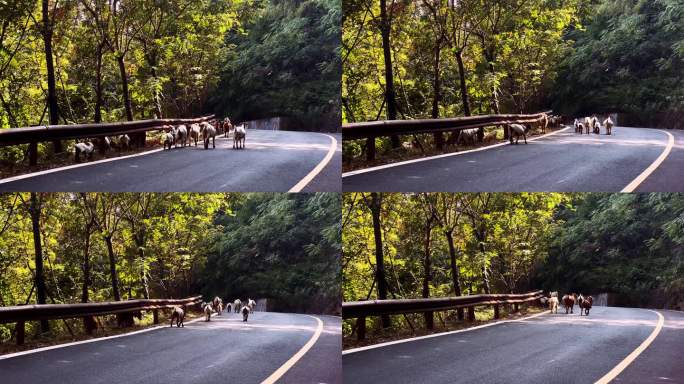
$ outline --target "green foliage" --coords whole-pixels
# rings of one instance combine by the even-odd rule
[[[213,292],[228,297],[242,297],[246,295],[271,299],[276,309],[318,312],[339,312],[340,280],[339,256],[341,252],[340,237],[340,197],[336,194],[264,194],[251,195],[248,199],[233,206],[236,214],[219,214],[215,220],[221,233],[212,241],[203,274],[204,292]]]
[[[593,7],[594,11],[583,18],[582,23],[587,27],[569,31],[565,39],[574,42],[573,51],[561,62],[559,80],[556,87],[554,109],[571,114],[586,114],[592,112],[623,112],[641,116],[635,122],[651,125],[675,126],[681,119],[681,114],[684,110],[684,91],[681,85],[684,71],[684,4],[678,0],[633,0],[627,1],[603,0]]]
[[[260,1],[249,2],[255,9],[240,15],[240,29],[232,29],[226,39],[226,44],[235,48],[225,61],[221,77],[221,81],[214,98],[218,113],[234,116],[237,121],[264,117],[285,116],[293,119],[296,127],[308,130],[337,130],[339,126],[339,98],[340,56],[339,45],[341,9],[339,0],[275,0],[270,2]]]
[[[667,307],[680,309],[684,308],[684,292],[683,287],[684,263],[684,198],[681,194],[591,194],[576,196],[575,209],[563,208],[556,213],[559,224],[549,247],[548,257],[535,272],[535,282],[545,289],[594,293],[605,292],[617,294],[618,304],[633,306]]]

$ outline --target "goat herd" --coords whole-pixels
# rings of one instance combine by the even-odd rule
[[[588,316],[593,303],[593,296],[583,296],[581,293],[578,297],[575,293],[564,295],[560,301],[558,298],[558,292],[551,292],[549,297],[542,297],[540,300],[543,305],[548,305],[551,313],[557,314],[558,310],[559,304],[563,305],[567,314],[572,314],[575,303],[577,303],[580,309],[580,316],[584,315]]]
[[[185,125],[171,126],[164,126],[166,132],[163,136],[163,143],[164,149],[176,148],[179,146],[183,147],[192,145],[193,140],[196,147],[200,138],[204,144],[204,148],[208,150],[210,139],[212,143],[212,148],[215,148],[215,138],[219,130],[222,130],[226,139],[232,130],[233,134],[233,149],[245,149],[246,128],[244,124],[233,126],[229,118],[226,118],[222,121],[216,120],[211,124],[207,122],[196,123],[192,124],[187,127]]]
[[[600,134],[601,126],[604,127],[607,135],[612,135],[612,128],[614,124],[610,117],[604,118],[602,125],[598,118],[595,115],[591,117],[585,117],[582,119],[574,119],[574,123],[575,133],[584,134],[582,133],[590,134],[590,131],[596,134]]]
[[[256,302],[250,298],[244,302],[239,299],[234,300],[232,303],[229,302],[224,306],[223,300],[217,296],[210,302],[203,302],[201,305],[202,311],[205,317],[205,321],[210,321],[212,313],[215,312],[217,316],[221,316],[224,310],[226,310],[228,314],[233,313],[241,313],[243,318],[243,322],[247,322],[249,314],[256,310]],[[176,322],[177,327],[184,327],[185,306],[177,306],[173,308],[170,319],[170,325],[172,328],[174,321]]]
[[[538,129],[542,134],[546,133],[546,127],[557,128],[562,127],[563,117],[559,116],[543,114],[541,118],[533,123],[525,124],[520,124],[516,123],[508,124],[509,132],[509,140],[511,144],[518,144],[519,139],[523,138],[525,144],[527,144],[526,137],[528,132],[534,129]],[[575,133],[600,134],[602,126],[604,128],[607,135],[611,135],[614,122],[609,116],[601,122],[598,117],[594,116],[574,119]],[[478,139],[478,134],[479,128],[461,129],[456,140],[456,144],[462,143],[475,145]],[[491,142],[496,139],[496,131],[492,131],[485,134],[483,138],[484,143]]]
[[[195,123],[188,126],[184,125],[173,126],[167,125],[163,126],[162,144],[164,150],[173,148],[191,146],[193,142],[196,147],[200,139],[204,144],[204,148],[208,150],[210,141],[214,149],[216,136],[222,132],[227,139],[230,133],[233,132],[233,149],[245,149],[246,129],[245,123],[235,126],[231,123],[230,119],[226,117],[224,120],[215,120],[211,123],[207,122]],[[121,150],[130,148],[131,139],[127,134],[111,137],[106,136],[95,140],[103,153],[112,148]],[[87,141],[75,144],[74,149],[75,161],[79,162],[82,154],[86,159],[92,159],[95,149],[94,141]]]

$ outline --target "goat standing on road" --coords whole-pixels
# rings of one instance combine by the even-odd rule
[[[248,317],[250,312],[250,310],[248,306],[244,306],[241,311],[243,316],[243,322],[247,322]]]
[[[568,314],[568,310],[571,314],[573,313],[573,309],[576,299],[576,294],[572,293],[574,294],[568,295],[567,294],[563,296],[562,301],[566,311],[566,314]]]
[[[202,125],[201,131],[205,149],[208,149],[209,144],[209,140],[212,139],[212,147],[215,148],[215,141],[216,131],[215,127],[210,124],[205,122]]]
[[[212,309],[211,304],[209,303],[203,303],[203,311],[205,315],[205,321],[209,322],[211,317]]]
[[[184,311],[181,307],[174,307],[173,310],[171,317],[171,323],[170,325],[172,328],[173,324],[175,318],[176,322],[177,327],[184,327],[184,324],[183,324],[185,312]]]
[[[513,139],[515,135],[515,144],[519,144],[518,143],[520,135],[524,138],[525,145],[526,143],[527,145],[526,138],[527,127],[520,124],[510,124],[509,127],[509,139],[511,144],[514,144],[514,143]]]
[[[244,149],[245,147],[246,130],[244,124],[242,124],[235,127],[234,135],[233,148],[236,149],[240,149],[240,148]]]
[[[612,133],[612,128],[614,124],[611,118],[609,116],[608,118],[604,120],[603,124],[606,128],[606,133],[607,135],[611,135]]]
[[[233,308],[235,313],[239,313],[242,304],[240,299],[236,299],[233,304]]]
[[[581,317],[583,313],[583,311],[587,317],[588,315],[593,303],[593,297],[591,296],[584,297],[580,294],[579,298],[578,299],[578,305],[580,308],[580,315]]]
[[[200,126],[197,124],[191,124],[190,127],[190,135],[189,133],[190,139],[190,146],[192,143],[193,140],[196,147],[197,146],[200,136]]]
[[[181,147],[186,147],[188,134],[187,129],[185,125],[181,125],[176,128],[176,146],[177,148],[179,141],[181,145]]]

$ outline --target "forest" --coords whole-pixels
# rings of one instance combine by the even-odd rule
[[[679,0],[425,0],[418,1],[385,0],[352,0],[343,2],[342,64],[343,68],[342,92],[343,122],[450,117],[506,113],[533,113],[549,110],[567,116],[581,116],[596,113],[619,113],[624,123],[639,126],[680,127],[684,114],[684,4]],[[387,152],[400,146],[399,137],[376,139],[379,150]],[[345,154],[347,158],[361,157],[363,144],[360,140],[346,143]],[[421,147],[441,147],[441,134],[423,137]]]
[[[183,298],[201,294],[207,301],[214,297],[268,299],[269,310],[312,313],[338,313],[340,309],[340,230],[341,198],[338,194],[270,194],[126,193],[116,194],[94,193],[19,193],[0,195],[0,306],[42,303],[67,303],[117,301],[138,298]],[[27,335],[41,336],[83,332],[80,319],[51,321],[41,330],[39,324],[27,323]],[[12,339],[14,324],[0,324],[0,341],[5,342]]]
[[[111,122],[158,118],[188,118],[213,113],[221,117],[228,116],[236,122],[278,116],[290,117],[301,130],[337,130],[339,126],[340,54],[339,47],[341,10],[339,2],[330,0],[46,0],[13,0],[0,2],[0,128],[63,124]],[[26,146],[0,148],[0,163],[15,164],[25,160]],[[63,151],[60,142],[40,146],[41,155]]]
[[[378,299],[458,296],[485,293],[521,293],[538,290],[592,294],[611,293],[619,306],[684,309],[684,195],[675,193],[627,194],[574,193],[440,193],[420,194],[344,193],[343,212],[343,301]],[[424,320],[417,316],[393,316],[393,329],[417,327]],[[345,320],[344,333],[347,337],[352,331],[354,320]],[[368,323],[379,329],[379,318],[368,318]]]

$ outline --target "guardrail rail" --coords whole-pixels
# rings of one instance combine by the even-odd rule
[[[215,115],[209,115],[204,117],[185,119],[176,118],[172,119],[158,119],[103,123],[96,123],[65,125],[53,125],[0,129],[0,147],[24,144],[29,144],[29,165],[37,165],[37,143],[50,141],[72,139],[80,139],[119,135],[140,133],[155,130],[164,130],[173,125],[198,123],[215,119]]]
[[[492,305],[494,309],[494,318],[499,319],[499,305],[514,304],[516,312],[519,304],[537,300],[544,296],[542,290],[519,294],[485,294],[451,297],[414,299],[397,299],[344,302],[342,306],[342,319],[356,318],[356,328],[358,340],[364,340],[366,332],[366,317],[414,313],[427,313],[431,316],[432,312],[468,308],[468,321],[474,321],[474,307]]]
[[[393,136],[413,134],[434,133],[453,131],[491,126],[514,124],[527,124],[539,122],[553,111],[547,111],[534,114],[511,114],[483,115],[435,119],[397,120],[384,120],[342,124],[342,141],[362,139],[367,139],[366,148],[367,160],[373,160],[375,156],[375,138]]]
[[[0,307],[0,323],[17,323],[16,332],[17,345],[23,344],[25,333],[25,321],[53,320],[71,318],[84,318],[96,316],[138,312],[144,310],[152,310],[154,324],[158,324],[158,310],[183,305],[188,306],[200,303],[202,299],[201,295],[184,299],[139,299],[123,301],[90,303],[58,304],[40,304]]]

